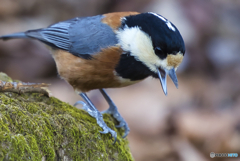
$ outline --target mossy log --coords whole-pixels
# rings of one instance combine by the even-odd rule
[[[118,133],[117,142],[113,145],[113,139],[110,134],[101,134],[98,132],[103,130],[96,124],[96,120],[90,116],[87,112],[72,106],[53,97],[49,97],[39,93],[25,93],[21,94],[9,92],[0,92],[0,160],[11,160],[15,161],[30,160],[38,160],[36,161],[46,160],[50,161],[55,160],[70,160],[95,161],[99,160],[104,161],[119,161],[129,161],[133,160],[132,156],[130,152],[127,140],[120,137],[123,135],[123,130],[115,128],[116,121],[109,115],[104,114],[104,119],[107,125]]]

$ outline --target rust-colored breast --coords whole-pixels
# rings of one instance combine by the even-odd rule
[[[79,91],[86,92],[93,89],[106,88],[119,87],[128,85],[132,84],[121,80],[115,73],[115,68],[119,61],[122,51],[119,47],[112,47],[110,48],[104,49],[99,53],[93,56],[91,60],[84,59],[76,56],[68,52],[62,50],[58,50],[55,52],[53,54],[57,67],[60,76],[71,84],[75,90]]]
[[[121,23],[121,19],[126,16],[135,15],[140,14],[137,12],[114,12],[116,13],[112,13],[104,14],[105,18],[102,19],[102,22],[107,24],[112,28],[115,30],[119,27],[120,27]]]

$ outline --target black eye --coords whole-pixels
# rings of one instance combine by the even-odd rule
[[[167,54],[166,54],[162,51],[160,47],[155,47],[154,50],[156,55],[162,59],[165,59],[167,56]]]

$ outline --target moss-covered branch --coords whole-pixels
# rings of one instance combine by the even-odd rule
[[[128,142],[126,139],[122,139],[123,131],[115,128],[114,122],[115,120],[109,115],[104,115],[104,119],[108,126],[118,132],[118,136],[116,144],[112,145],[113,139],[110,134],[103,135],[99,133],[102,129],[97,125],[95,119],[90,116],[84,111],[76,108],[53,97],[48,97],[40,93],[29,93],[19,94],[8,92],[0,93],[0,160],[12,160],[16,161],[25,160],[75,160],[92,161],[99,160],[106,161],[117,160],[124,161],[133,160],[128,146]]]

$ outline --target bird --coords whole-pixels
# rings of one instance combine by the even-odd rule
[[[123,139],[127,136],[130,130],[127,123],[118,111],[117,107],[105,91],[105,88],[116,88],[128,86],[139,82],[148,77],[159,78],[164,94],[167,95],[167,76],[169,76],[178,89],[178,82],[176,74],[177,69],[181,63],[185,54],[185,46],[184,41],[179,31],[173,23],[161,15],[153,12],[140,13],[138,12],[114,12],[88,17],[78,17],[68,20],[59,22],[44,28],[29,30],[22,32],[0,36],[0,40],[6,40],[18,38],[30,38],[38,40],[45,44],[51,48],[51,54],[55,62],[59,76],[70,84],[79,95],[83,98],[85,102],[79,101],[74,105],[83,104],[83,109],[96,119],[98,125],[104,130],[99,132],[105,134],[110,133],[114,139],[114,144],[117,137],[117,133],[106,125],[103,119],[102,113],[109,113],[120,123],[115,127],[124,129]],[[107,110],[100,112],[85,93],[98,88],[110,107]]]

